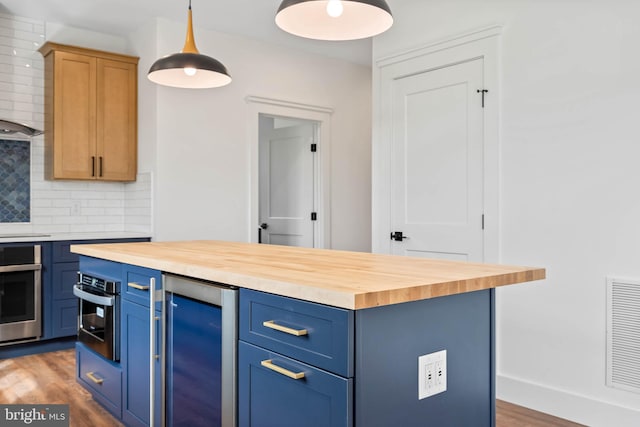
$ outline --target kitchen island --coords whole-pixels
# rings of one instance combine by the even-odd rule
[[[122,264],[239,288],[237,357],[237,425],[418,426],[433,425],[437,426],[458,425],[491,426],[495,421],[495,287],[543,279],[544,269],[337,251],[214,241],[186,241],[77,246],[71,249],[89,261],[103,260]]]

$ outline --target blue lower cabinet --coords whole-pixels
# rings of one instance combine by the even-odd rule
[[[121,368],[118,364],[105,359],[80,343],[76,343],[76,371],[77,380],[92,394],[93,398],[97,401],[117,418],[120,419],[122,415],[121,396],[122,374]]]
[[[353,389],[352,379],[347,379],[242,341],[240,341],[238,351],[238,377],[239,427],[258,427],[344,427],[352,425]],[[287,375],[299,376],[301,378],[295,379]]]
[[[51,337],[63,337],[76,335],[78,330],[78,299],[76,298],[57,301],[53,301],[52,306],[52,318],[51,318],[53,334]]]
[[[129,427],[136,426],[150,426],[150,394],[149,390],[150,380],[150,343],[149,308],[133,302],[123,299],[121,309],[121,364],[123,372],[122,403],[122,422]],[[161,389],[160,372],[160,359],[156,358],[154,362],[156,366],[155,393],[155,425],[159,425],[161,407],[160,402]],[[156,354],[159,354],[160,339],[155,339],[158,347]],[[156,313],[158,319],[160,314]]]

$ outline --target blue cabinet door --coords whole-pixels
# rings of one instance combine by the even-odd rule
[[[137,426],[149,426],[150,416],[150,326],[149,309],[136,303],[122,299],[121,320],[121,363],[123,372],[122,417],[123,423],[130,427]],[[155,415],[156,425],[160,418],[160,389],[161,385],[160,376],[160,359],[155,359]],[[159,347],[160,340],[156,338],[156,342]],[[160,313],[156,312],[156,318]]]
[[[73,286],[77,282],[78,262],[53,263],[52,271],[52,298],[49,302],[52,308],[51,317],[51,333],[48,338],[72,336],[77,334],[78,300],[73,294]]]
[[[51,305],[52,309],[52,333],[49,338],[73,336],[77,334],[78,328],[78,300],[74,298],[72,299],[68,299],[56,301],[53,301]]]
[[[240,427],[346,427],[352,425],[352,380],[344,378],[253,345],[240,341],[238,351],[238,389],[239,415],[238,419]],[[305,374],[302,378],[294,379],[263,365],[263,362],[295,374]]]

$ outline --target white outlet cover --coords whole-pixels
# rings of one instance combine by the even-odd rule
[[[436,352],[420,356],[418,357],[418,399],[420,400],[443,392],[447,390],[447,354],[446,350]]]

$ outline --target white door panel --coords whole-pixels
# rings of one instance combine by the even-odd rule
[[[391,244],[394,254],[477,261],[483,260],[483,233],[482,229],[483,199],[483,115],[480,96],[476,91],[483,87],[483,69],[482,58],[395,80],[393,84],[393,105],[392,184],[392,205],[391,218],[393,231],[402,231],[406,239]]]
[[[263,243],[309,247],[313,247],[314,241],[313,235],[314,229],[310,216],[314,209],[314,190],[315,160],[310,148],[314,140],[315,129],[312,123],[302,125],[271,129],[264,133],[260,143],[260,222],[268,227],[261,231]]]

